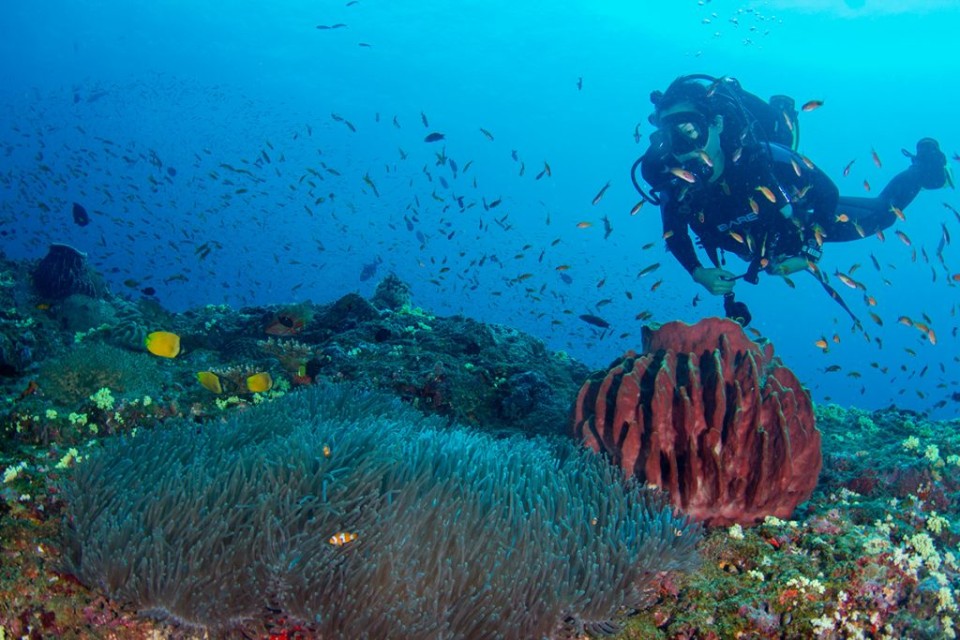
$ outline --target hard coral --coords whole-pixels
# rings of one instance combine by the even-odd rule
[[[133,395],[158,392],[164,378],[155,363],[147,354],[136,354],[102,343],[88,343],[75,348],[61,358],[50,360],[41,367],[38,382],[41,390],[54,404],[71,408],[103,387]]]
[[[675,507],[710,525],[753,524],[769,515],[787,518],[813,491],[823,461],[810,398],[793,373],[774,358],[772,346],[754,344],[734,321],[711,317],[691,326],[673,321],[656,330],[644,329],[644,354],[629,352],[607,370],[592,375],[582,387],[575,405],[574,427],[576,436],[593,449],[604,452],[629,475],[667,490]]]
[[[46,256],[41,260],[32,274],[34,287],[39,295],[45,298],[58,300],[77,293],[96,298],[105,295],[106,289],[99,277],[88,266],[85,254],[67,245],[61,244],[52,244]]]

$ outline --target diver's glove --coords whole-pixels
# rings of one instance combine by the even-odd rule
[[[932,138],[922,138],[917,144],[916,154],[911,154],[903,149],[904,154],[911,158],[913,166],[919,174],[921,186],[926,189],[938,189],[944,186],[949,178],[947,171],[947,158],[941,150],[937,141]]]
[[[691,274],[694,280],[705,288],[713,295],[723,295],[731,292],[736,281],[736,276],[730,272],[720,268],[713,268],[697,267]]]

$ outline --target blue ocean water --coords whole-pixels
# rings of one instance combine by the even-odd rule
[[[640,347],[641,313],[658,322],[720,315],[720,301],[705,294],[663,249],[659,212],[649,204],[630,216],[639,197],[630,183],[629,166],[647,148],[651,94],[685,72],[733,76],[755,94],[824,100],[824,107],[801,116],[801,151],[831,175],[844,195],[865,195],[864,180],[877,191],[909,162],[899,152],[924,136],[935,136],[951,159],[960,147],[954,81],[960,62],[950,51],[960,20],[957,3],[802,0],[758,2],[425,2],[364,0],[328,2],[101,2],[7,3],[0,21],[0,233],[0,247],[10,258],[40,258],[50,242],[65,242],[84,250],[116,291],[135,296],[150,286],[167,308],[333,300],[350,291],[368,294],[390,270],[411,284],[417,304],[437,314],[459,313],[528,331],[593,366],[604,366],[627,349]],[[860,333],[813,279],[798,273],[794,290],[772,276],[737,286],[738,296],[752,308],[755,326],[818,399],[873,409],[893,404],[946,417],[956,416],[957,318],[960,228],[960,195],[948,189],[920,194],[897,227],[912,240],[909,247],[894,235],[828,247],[820,266],[828,274],[853,272],[877,305],[832,279],[869,334]],[[87,227],[73,224],[71,202],[83,203],[92,218]],[[600,315],[613,326],[607,332],[582,322],[580,314]],[[938,340],[898,321],[901,315],[931,326]],[[952,238],[937,258],[945,228]],[[441,141],[424,142],[429,133],[443,133]]]

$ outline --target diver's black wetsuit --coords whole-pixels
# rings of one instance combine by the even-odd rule
[[[889,227],[897,217],[890,207],[905,208],[921,190],[920,173],[911,167],[894,177],[880,195],[874,198],[842,197],[829,177],[798,154],[779,144],[771,143],[746,148],[736,163],[727,160],[722,177],[715,184],[699,178],[693,185],[671,175],[657,186],[667,247],[689,273],[701,265],[687,229],[692,229],[718,267],[724,263],[717,250],[731,252],[762,267],[761,258],[769,260],[800,255],[805,243],[852,241]],[[669,172],[669,166],[663,166],[663,176]],[[767,194],[775,197],[772,203]]]

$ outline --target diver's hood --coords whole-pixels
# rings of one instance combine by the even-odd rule
[[[645,182],[651,186],[654,191],[660,191],[668,185],[672,176],[669,172],[669,165],[670,153],[665,134],[659,130],[655,130],[649,138],[651,144],[641,158],[641,174]]]

